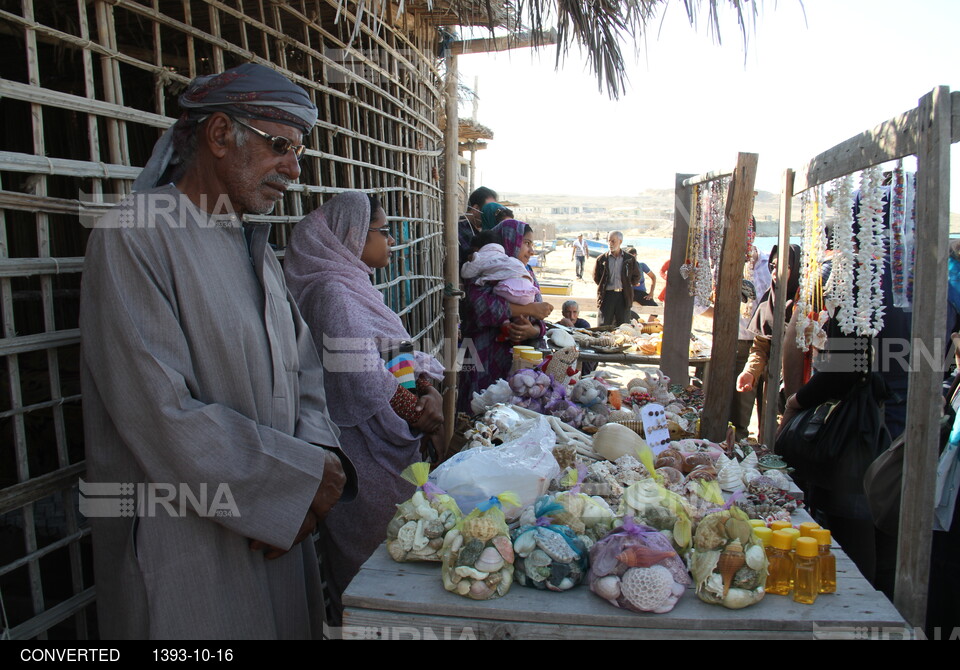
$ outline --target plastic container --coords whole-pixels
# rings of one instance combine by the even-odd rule
[[[766,593],[777,595],[787,595],[791,592],[794,573],[794,561],[791,549],[793,539],[789,533],[779,530],[772,533],[770,544],[766,549],[769,563],[767,579],[765,589]]]
[[[817,529],[812,532],[812,537],[817,540],[820,562],[820,593],[835,593],[837,585],[836,570],[836,558],[831,551],[831,532],[826,529]]]
[[[819,548],[817,540],[811,537],[802,537],[797,539],[796,546],[796,553],[794,561],[794,576],[793,601],[804,604],[813,604],[820,592],[821,577],[819,555]]]
[[[812,537],[812,531],[816,529],[820,528],[819,524],[813,521],[809,521],[800,523],[798,527],[800,531],[801,537]]]

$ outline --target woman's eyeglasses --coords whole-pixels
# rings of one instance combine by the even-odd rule
[[[232,118],[234,122],[262,137],[270,144],[273,151],[279,155],[283,155],[292,150],[297,161],[299,162],[306,149],[304,144],[296,145],[291,139],[281,136],[273,136],[265,132],[235,118]]]
[[[383,227],[379,228],[368,228],[368,233],[379,233],[386,238],[391,237],[391,233],[388,227]]]

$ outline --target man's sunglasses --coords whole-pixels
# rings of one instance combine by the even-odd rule
[[[279,155],[283,155],[292,150],[297,161],[299,162],[306,149],[304,144],[296,145],[288,138],[281,136],[273,136],[265,132],[239,120],[231,117],[234,122],[244,127],[265,139],[270,144],[273,151]]]

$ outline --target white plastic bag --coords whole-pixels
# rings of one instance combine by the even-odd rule
[[[545,493],[551,480],[559,475],[560,468],[552,452],[556,442],[555,434],[545,418],[539,417],[522,423],[504,436],[505,442],[499,446],[474,448],[455,455],[440,465],[430,474],[430,480],[454,498],[465,516],[480,503],[504,491],[516,492],[521,501],[521,508],[532,504]],[[508,518],[520,513],[518,509],[504,511]]]

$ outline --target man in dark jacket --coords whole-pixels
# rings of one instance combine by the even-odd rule
[[[639,284],[641,275],[638,263],[634,257],[623,252],[621,248],[623,237],[621,231],[613,231],[608,236],[609,251],[599,256],[594,267],[594,279],[598,286],[598,325],[617,325],[630,321],[630,308],[633,302],[633,286]]]

